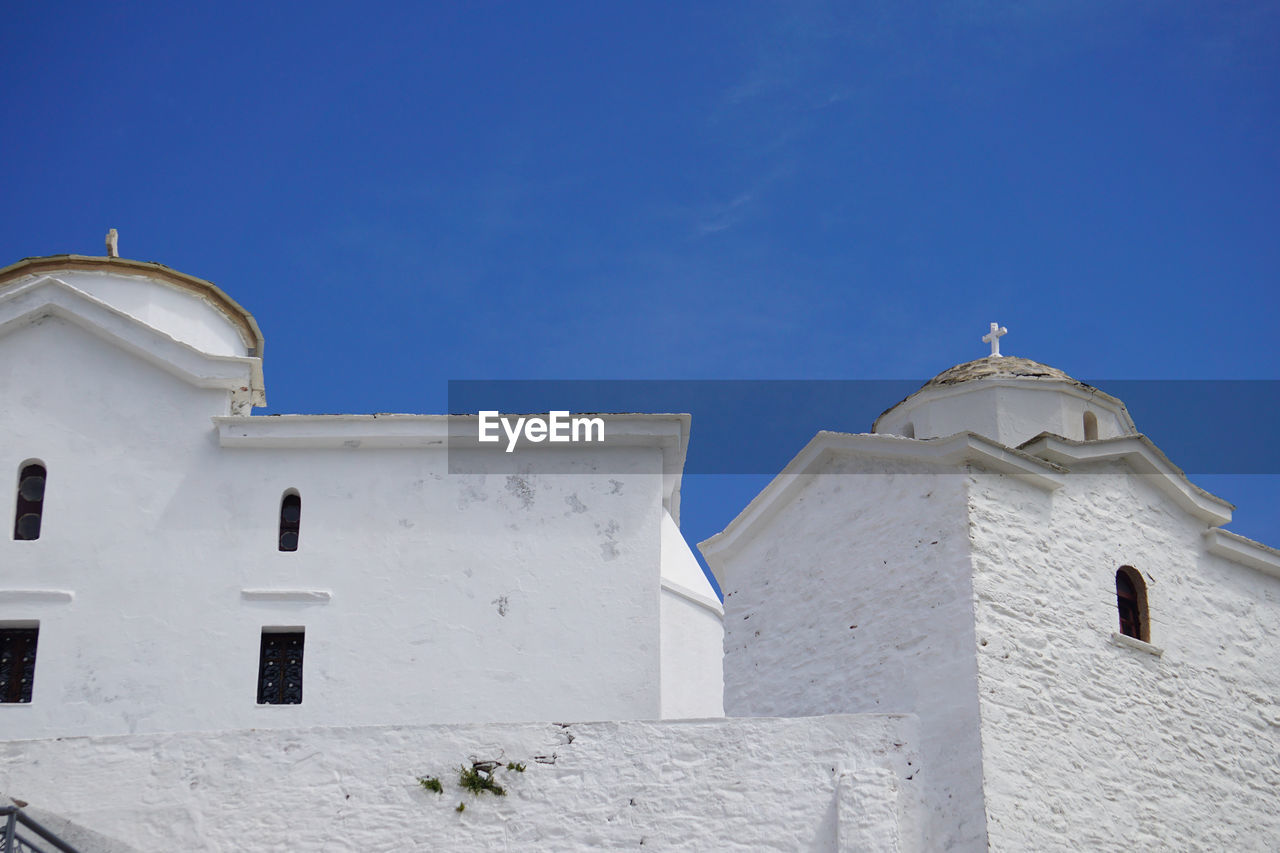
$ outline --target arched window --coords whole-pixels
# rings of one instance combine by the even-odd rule
[[[907,422],[902,428],[901,432],[904,437],[915,439],[915,430],[913,422]]]
[[[300,496],[297,491],[291,489],[285,492],[281,503],[279,527],[279,551],[296,551],[298,547],[300,524]]]
[[[1145,582],[1139,572],[1131,566],[1122,566],[1116,573],[1116,587],[1120,626],[1120,632],[1125,635],[1149,643],[1149,624]]]
[[[1096,415],[1090,411],[1086,411],[1083,416],[1084,441],[1098,440],[1098,427]]]
[[[20,468],[13,538],[17,540],[34,540],[39,539],[46,478],[46,468],[38,462],[27,462]]]

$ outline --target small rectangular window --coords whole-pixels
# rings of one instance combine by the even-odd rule
[[[38,637],[38,627],[9,627],[0,629],[0,703],[31,703]]]
[[[257,704],[302,704],[302,694],[304,631],[296,628],[278,629],[264,628],[261,637]]]

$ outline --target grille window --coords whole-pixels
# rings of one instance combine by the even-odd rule
[[[276,631],[264,629],[261,638],[257,704],[302,704],[302,693],[304,632],[300,630]]]
[[[38,628],[0,628],[0,703],[31,703],[38,635]]]

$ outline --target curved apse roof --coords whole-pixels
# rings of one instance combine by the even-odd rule
[[[161,264],[111,257],[98,257],[69,254],[27,258],[0,269],[0,288],[12,281],[30,275],[49,274],[64,270],[97,271],[149,277],[191,292],[208,302],[228,318],[238,329],[250,356],[262,357],[264,341],[260,328],[251,314],[213,283],[178,271]]]

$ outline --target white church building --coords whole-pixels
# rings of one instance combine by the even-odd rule
[[[1001,354],[994,324],[991,356],[948,369],[883,414],[866,434],[819,432],[725,530],[700,546],[725,595],[723,606],[679,532],[680,486],[691,418],[677,414],[605,414],[602,443],[524,443],[512,454],[478,440],[477,417],[417,415],[264,416],[263,337],[251,314],[215,285],[157,264],[108,255],[23,259],[0,276],[0,511],[12,525],[0,542],[0,786],[17,833],[45,849],[100,851],[688,850],[692,851],[1275,850],[1280,838],[1280,552],[1224,530],[1233,507],[1196,486],[1139,431],[1121,401],[1040,363]],[[51,848],[32,821],[67,845]]]

